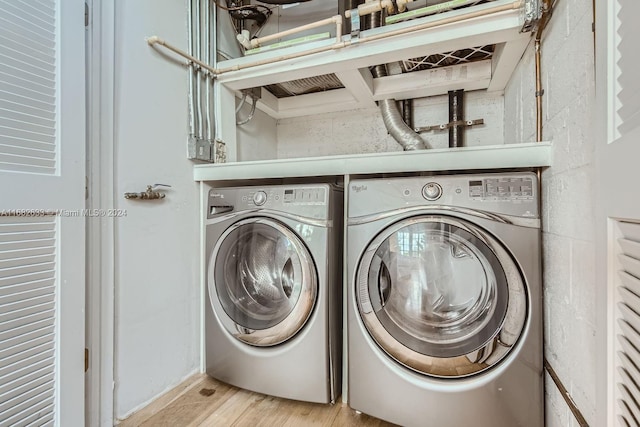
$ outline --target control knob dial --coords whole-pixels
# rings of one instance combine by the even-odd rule
[[[253,201],[256,206],[260,206],[264,205],[267,201],[267,196],[266,192],[262,191],[259,191],[255,193],[253,197]]]
[[[437,200],[441,197],[443,192],[442,187],[438,184],[434,182],[431,182],[426,184],[423,188],[422,193],[424,198],[429,201],[433,201]]]

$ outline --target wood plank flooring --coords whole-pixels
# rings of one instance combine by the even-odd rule
[[[207,376],[197,376],[187,381],[120,423],[120,427],[189,427],[206,426],[271,427],[275,426],[292,427],[314,426],[323,427],[350,427],[354,426],[381,427],[390,427],[394,425],[363,414],[358,414],[345,404],[324,405],[281,399],[244,390],[217,381]]]

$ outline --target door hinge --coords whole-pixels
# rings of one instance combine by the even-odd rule
[[[85,2],[85,27],[88,27],[89,25],[89,7],[88,3]]]
[[[87,348],[85,348],[84,353],[84,372],[86,373],[89,369],[89,349]]]

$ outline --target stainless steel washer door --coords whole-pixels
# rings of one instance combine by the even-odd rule
[[[495,238],[469,222],[451,217],[423,215],[403,220],[389,227],[377,236],[365,251],[358,269],[356,279],[358,307],[365,326],[378,345],[397,361],[418,372],[438,377],[462,377],[481,372],[496,364],[507,355],[523,331],[527,314],[527,294],[520,272],[510,256]]]
[[[283,224],[268,218],[251,218],[237,222],[226,230],[220,238],[211,255],[209,275],[209,292],[211,296],[216,295],[224,312],[218,316],[229,333],[245,343],[257,346],[270,346],[279,344],[293,337],[304,325],[313,311],[318,292],[317,273],[310,253],[296,234]]]

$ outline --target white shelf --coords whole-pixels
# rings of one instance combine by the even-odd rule
[[[455,89],[500,91],[504,89],[531,39],[531,33],[521,33],[524,17],[521,0],[499,0],[488,3],[373,29],[362,32],[361,37],[376,36],[406,28],[407,33],[365,42],[355,42],[347,47],[225,73],[219,76],[217,83],[233,93],[244,89],[335,73],[346,88],[319,93],[278,99],[265,89],[257,107],[276,119],[306,115],[374,107],[377,100],[390,98],[401,99],[439,95]],[[374,79],[368,69],[372,66],[486,45],[497,45],[492,59],[411,73]],[[220,62],[219,68],[244,67],[251,63],[298,53],[334,44],[334,39],[303,44]],[[511,6],[508,10],[472,17],[473,14],[499,6]],[[456,16],[462,20],[444,25],[434,24]],[[431,23],[436,26],[419,30],[411,29]],[[350,40],[349,35],[342,40]]]
[[[307,158],[285,159],[243,162],[194,166],[194,181],[214,181],[329,176],[384,173],[452,171],[544,167],[551,166],[552,157],[551,142],[512,144],[506,145],[426,150],[407,152],[398,152]]]

